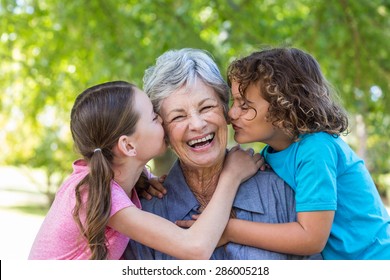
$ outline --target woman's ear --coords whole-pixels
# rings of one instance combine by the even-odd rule
[[[118,150],[124,155],[133,157],[137,155],[135,146],[133,142],[131,141],[131,137],[122,135],[124,136],[121,136],[118,141]]]

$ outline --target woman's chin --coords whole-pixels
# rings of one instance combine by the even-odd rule
[[[192,162],[191,162],[194,166],[195,164],[197,168],[208,168],[219,165],[221,161],[222,162],[223,162],[225,155],[225,149],[222,151],[214,153],[210,153],[206,155],[200,155],[192,158]]]

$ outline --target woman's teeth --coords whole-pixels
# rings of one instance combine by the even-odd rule
[[[205,142],[213,139],[214,135],[214,133],[213,133],[211,134],[210,134],[202,138],[194,140],[190,140],[188,143],[189,146],[195,146],[196,144]]]

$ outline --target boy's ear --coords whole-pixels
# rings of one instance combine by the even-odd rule
[[[118,148],[121,153],[127,156],[132,156],[130,157],[136,156],[136,149],[134,144],[129,136],[124,136],[124,135],[120,137],[118,141]]]

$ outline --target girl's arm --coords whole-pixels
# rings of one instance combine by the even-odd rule
[[[331,228],[334,216],[334,211],[316,211],[314,212],[301,212],[297,213],[297,222],[286,223],[278,224],[262,223],[236,219],[230,219],[222,238],[222,243],[231,242],[261,248],[266,250],[289,254],[302,255],[310,255],[320,253],[325,246],[330,233]]]
[[[224,168],[220,176],[216,190],[212,198],[203,213],[190,229],[183,229],[171,222],[159,216],[140,210],[135,207],[130,207],[120,210],[109,219],[108,226],[128,236],[132,239],[147,246],[180,259],[209,259],[217,244],[221,235],[225,228],[228,221],[231,208],[237,189],[241,183],[256,173],[261,163],[259,154],[252,156],[248,153],[234,147],[229,153],[225,161]]]

